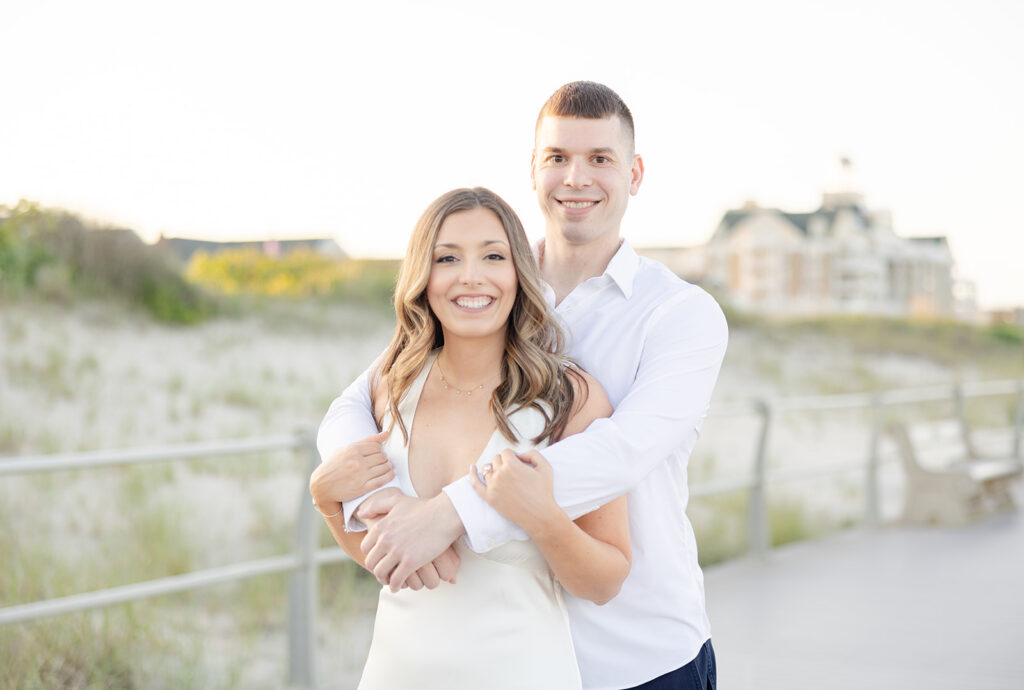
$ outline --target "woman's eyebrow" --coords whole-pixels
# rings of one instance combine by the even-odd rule
[[[491,240],[486,240],[480,243],[479,247],[485,247],[489,245],[496,244],[504,246],[509,246],[507,242],[502,240],[493,239]],[[450,249],[459,249],[463,247],[456,243],[439,243],[435,245],[435,249],[443,248]]]

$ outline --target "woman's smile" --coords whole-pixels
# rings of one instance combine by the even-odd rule
[[[492,305],[496,301],[495,298],[488,296],[461,296],[453,300],[456,305],[461,308],[468,311],[481,311]]]

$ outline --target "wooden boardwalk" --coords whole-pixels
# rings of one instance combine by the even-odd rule
[[[1024,492],[1019,481],[1016,490],[1019,509],[966,527],[891,527],[847,533],[814,542],[803,542],[774,550],[762,561],[743,559],[705,569],[705,582],[721,688],[731,690],[815,689],[988,690],[1021,690],[1024,686]]]

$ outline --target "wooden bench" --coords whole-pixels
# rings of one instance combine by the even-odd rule
[[[1022,474],[1022,463],[1015,458],[995,459],[979,459],[970,457],[973,449],[965,436],[968,457],[943,469],[924,468],[921,464],[905,425],[892,422],[886,430],[896,445],[898,455],[906,474],[906,485],[903,518],[906,522],[921,524],[964,524],[998,511],[1015,508],[1011,489],[1012,482]]]

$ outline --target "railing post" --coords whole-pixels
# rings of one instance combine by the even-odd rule
[[[962,382],[956,382],[953,387],[953,393],[954,413],[959,426],[960,435],[965,449],[968,460],[977,458],[979,455],[974,446],[970,428],[967,421],[964,388]]]
[[[318,532],[315,528],[315,516],[306,481],[302,486],[295,535],[295,550],[302,566],[289,576],[289,682],[293,685],[313,689],[317,688],[316,671],[316,628],[318,601],[318,566],[316,562],[316,544]],[[309,443],[309,465],[306,478],[320,461],[315,442],[312,438]]]
[[[879,465],[880,446],[884,425],[884,405],[881,393],[877,392],[873,394],[872,405],[873,416],[865,483],[865,517],[868,527],[876,527],[880,522],[878,469]]]
[[[1024,461],[1024,429],[1024,380],[1018,380],[1016,385],[1017,391],[1017,396],[1014,427],[1013,455],[1020,461]]]
[[[755,456],[754,469],[754,480],[750,490],[748,501],[748,529],[749,553],[762,558],[770,547],[770,532],[765,495],[765,468],[769,439],[769,432],[772,419],[772,406],[768,400],[759,400],[756,404],[762,420],[762,424]]]

